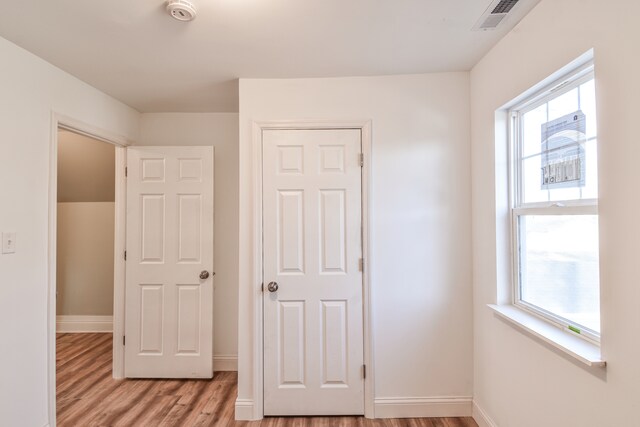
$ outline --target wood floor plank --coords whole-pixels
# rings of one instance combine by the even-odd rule
[[[188,411],[190,410],[189,406],[176,404],[170,410],[164,418],[160,421],[159,426],[162,427],[173,427],[182,425],[182,420],[188,415]]]
[[[148,393],[152,391],[155,382],[148,380],[138,380],[131,387],[127,387],[125,381],[111,394],[105,400],[106,407],[104,411],[100,411],[97,415],[91,418],[90,423],[103,426],[111,426],[126,425],[127,414],[131,409],[136,407],[138,403],[144,400]]]
[[[166,416],[172,407],[176,404],[178,397],[169,395],[154,395],[141,401],[133,408],[122,417],[116,425],[129,426],[154,426],[159,424]]]
[[[454,418],[456,419],[451,418],[447,419],[446,422],[448,427],[472,427],[476,425],[475,421],[470,417],[462,417],[460,418]]]
[[[197,383],[201,385],[192,398],[190,404],[189,412],[181,422],[181,425],[187,427],[194,425],[201,414],[204,414],[206,406],[215,393],[219,385],[214,381],[210,381],[198,380]]]
[[[268,417],[260,421],[234,421],[235,399],[237,395],[237,372],[217,372],[212,380],[158,380],[136,379],[116,380],[112,378],[112,334],[85,334],[63,333],[56,336],[57,387],[57,426],[62,427],[104,427],[111,426],[134,427],[361,427],[479,427],[471,417],[453,418],[367,419],[360,417]]]
[[[81,425],[80,421],[87,418],[98,410],[107,408],[105,401],[106,397],[117,390],[120,385],[121,381],[112,380],[110,381],[102,381],[95,386],[91,391],[91,395],[76,399],[75,404],[57,410],[58,426],[66,425],[71,426]]]

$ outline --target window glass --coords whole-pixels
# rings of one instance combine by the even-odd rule
[[[549,197],[548,191],[541,186],[541,169],[542,159],[540,155],[527,158],[522,161],[522,178],[524,202],[529,203],[544,202],[548,201]]]
[[[600,329],[599,274],[598,257],[598,223],[596,215],[544,215],[520,216],[520,256],[521,300],[599,333]]]
[[[573,112],[579,109],[579,104],[578,87],[549,101],[548,106],[548,114],[547,121],[553,120],[565,115]]]
[[[597,134],[596,108],[595,99],[595,81],[592,79],[580,86],[580,108],[585,114],[587,119],[586,123],[587,139],[594,138]]]
[[[586,144],[586,180],[585,185],[582,189],[582,198],[589,199],[594,199],[598,198],[598,177],[597,156],[598,158],[597,149],[597,140],[595,138],[590,140]]]
[[[542,124],[548,121],[547,116],[547,105],[543,104],[535,109],[528,112],[523,116],[523,157],[528,157],[535,154],[540,154],[542,150],[541,141],[541,128]]]
[[[520,191],[522,203],[557,202],[570,200],[595,199],[598,193],[597,180],[597,151],[594,83],[592,79],[520,115],[519,122],[521,133],[517,137],[520,141]]]

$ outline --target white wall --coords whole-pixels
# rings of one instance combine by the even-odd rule
[[[111,144],[69,131],[62,129],[58,133],[58,202],[115,202],[115,146]]]
[[[590,427],[631,425],[637,423],[640,379],[640,288],[637,283],[640,276],[640,202],[634,190],[640,180],[638,130],[640,83],[638,76],[640,58],[638,54],[640,3],[626,0],[613,9],[610,3],[597,0],[543,0],[524,20],[477,64],[471,74],[474,313],[474,394],[476,403],[500,427],[577,426]],[[505,214],[504,169],[505,155],[496,149],[495,110],[590,49],[595,48],[595,64],[599,137],[602,342],[602,353],[608,363],[606,370],[590,369],[542,344],[496,318],[485,305],[498,301],[498,291],[508,286],[504,261],[507,254],[504,237],[508,232]]]
[[[238,285],[238,113],[154,113],[142,114],[139,145],[203,145],[215,147],[214,206],[215,215],[214,236],[215,287],[214,312],[214,369],[235,369],[237,354]]]
[[[115,146],[89,137],[65,130],[58,130],[57,207],[56,316],[113,316],[114,283],[115,155]]]
[[[70,202],[57,204],[57,302],[57,316],[113,316],[114,282],[114,223],[115,215],[114,202]]]
[[[470,211],[469,87],[468,73],[445,73],[427,75],[322,79],[270,80],[241,79],[240,84],[240,240],[239,398],[245,405],[253,399],[252,357],[253,309],[252,302],[257,284],[252,282],[253,263],[251,214],[253,209],[251,189],[254,178],[251,121],[312,119],[351,120],[372,120],[372,224],[371,247],[372,283],[375,354],[375,398],[472,396],[472,349]]]
[[[44,426],[48,423],[47,320],[48,312],[47,295],[48,291],[47,274],[49,180],[49,155],[52,136],[51,121],[53,111],[72,117],[78,120],[132,139],[137,137],[139,113],[7,41],[0,38],[0,143],[0,231],[17,231],[17,253],[9,255],[0,255],[0,334],[3,348],[0,357],[0,425]]]

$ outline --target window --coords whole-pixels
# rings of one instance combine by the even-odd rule
[[[598,201],[597,140],[595,93],[593,65],[588,65],[552,85],[553,89],[537,93],[510,110],[511,124],[511,155],[512,233],[514,265],[514,304],[597,343],[600,336],[600,321],[598,235]]]

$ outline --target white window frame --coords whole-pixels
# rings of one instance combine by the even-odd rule
[[[509,109],[509,186],[511,231],[512,287],[513,305],[526,312],[536,316],[595,344],[600,345],[600,334],[583,326],[527,302],[521,299],[520,266],[520,256],[519,252],[520,244],[518,224],[520,216],[543,215],[598,215],[598,199],[578,199],[547,202],[524,203],[523,194],[523,182],[521,166],[523,137],[521,125],[521,119],[524,114],[574,89],[584,83],[594,78],[594,66],[592,60],[566,75]]]

